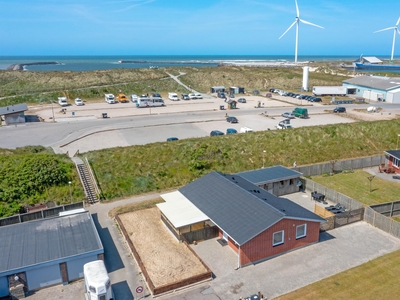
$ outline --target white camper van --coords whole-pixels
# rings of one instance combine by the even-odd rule
[[[162,98],[157,98],[159,97],[154,98],[140,97],[137,102],[136,105],[138,107],[150,107],[165,106],[165,104]]]
[[[115,98],[113,94],[105,94],[105,101],[110,104],[114,104],[115,102]]]
[[[175,93],[168,93],[168,98],[173,101],[179,101],[179,98],[177,94]]]
[[[63,106],[67,106],[69,105],[67,101],[67,98],[65,97],[58,97],[58,102],[60,106],[65,107]]]
[[[103,261],[102,260],[98,260],[92,262],[86,263],[83,268],[84,273],[85,295],[85,300],[113,300],[114,298],[109,277]]]

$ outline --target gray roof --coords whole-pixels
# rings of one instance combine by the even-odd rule
[[[400,150],[386,150],[388,151],[384,151],[391,156],[396,157],[394,158],[400,159]]]
[[[0,273],[19,269],[47,262],[54,261],[87,253],[103,253],[103,247],[89,212],[60,217],[48,218],[5,226],[0,227],[0,235],[1,239],[0,248]]]
[[[237,173],[240,176],[245,179],[254,184],[264,184],[270,182],[275,182],[290,179],[302,177],[302,173],[293,170],[282,166],[274,166],[272,167],[264,168],[256,170],[249,171]]]
[[[6,106],[4,107],[0,107],[0,115],[5,115],[22,112],[27,111],[28,109],[27,105],[24,103],[20,104],[18,104]]]
[[[400,87],[400,78],[398,77],[394,77],[374,76],[359,76],[345,80],[343,80],[343,83],[354,85],[363,86],[363,87],[372,88],[383,90],[388,90],[395,89]]]
[[[183,195],[205,214],[210,218],[210,220],[225,232],[238,244],[242,245],[250,240],[274,224],[285,218],[296,218],[318,222],[324,222],[325,220],[302,207],[286,199],[277,197],[258,187],[237,175],[226,175],[215,172],[212,172],[192,182],[179,190]]]

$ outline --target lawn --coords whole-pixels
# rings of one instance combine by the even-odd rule
[[[339,192],[367,205],[371,205],[399,200],[400,196],[399,190],[400,188],[400,183],[391,182],[375,177],[372,181],[370,193],[370,182],[367,177],[371,177],[370,173],[361,170],[357,170],[352,173],[339,173],[332,176],[313,176],[312,180],[338,192]]]
[[[275,299],[278,300],[304,299],[336,299],[334,300],[343,299],[398,299],[400,292],[400,250],[380,257],[361,265],[317,282]]]

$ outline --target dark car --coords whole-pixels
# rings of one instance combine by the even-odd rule
[[[181,94],[181,99],[184,100],[190,100],[189,96],[187,95],[189,94]]]
[[[230,99],[231,98],[235,98],[235,95],[231,93],[232,94],[229,94]]]
[[[175,141],[180,140],[176,137],[169,137],[171,138],[167,138],[167,142]]]
[[[160,94],[158,93],[154,93],[153,92],[152,97],[157,98],[162,98]]]
[[[240,103],[246,103],[246,99],[244,98],[239,98],[238,101]]]
[[[318,98],[314,97],[312,100],[312,102],[322,102],[322,99],[317,97]]]
[[[232,134],[236,134],[237,132],[237,130],[233,128],[227,128],[226,133],[227,135]]]
[[[214,130],[210,132],[210,136],[217,136],[224,135],[224,133],[218,130]]]
[[[335,113],[345,113],[346,112],[346,108],[344,107],[337,107],[332,111]]]
[[[232,116],[228,117],[226,119],[227,122],[232,123],[238,123],[238,119],[236,117]]]

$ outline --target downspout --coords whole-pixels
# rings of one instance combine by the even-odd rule
[[[239,244],[238,253],[238,264],[237,268],[238,270],[241,266],[240,265],[240,246]]]

